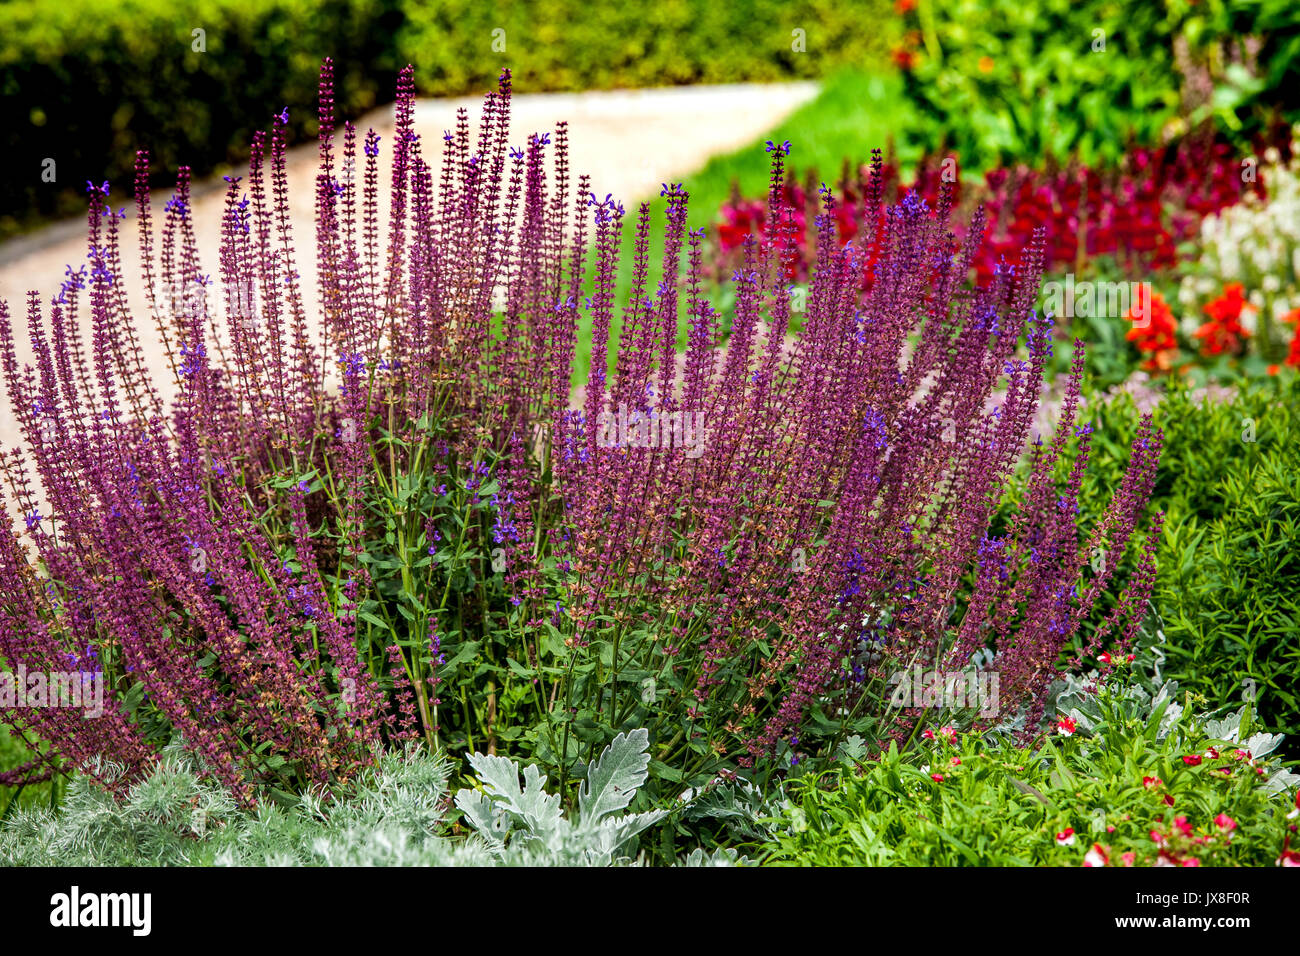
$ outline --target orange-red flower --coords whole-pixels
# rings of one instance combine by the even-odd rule
[[[1287,365],[1300,368],[1300,307],[1292,310],[1282,317],[1282,321],[1296,324],[1296,331],[1290,344],[1289,353],[1285,361]]]
[[[1247,333],[1239,321],[1244,308],[1254,308],[1246,302],[1243,295],[1244,289],[1242,283],[1230,283],[1225,286],[1222,295],[1208,303],[1205,309],[1211,320],[1203,324],[1194,334],[1202,343],[1202,350],[1209,355],[1218,355],[1226,351],[1235,353]]]
[[[1149,370],[1159,369],[1168,370],[1172,365],[1172,360],[1177,348],[1174,317],[1169,306],[1158,292],[1150,291],[1150,303],[1146,301],[1148,286],[1141,283],[1138,294],[1138,301],[1132,304],[1126,317],[1133,325],[1126,334],[1127,340],[1132,341],[1139,351],[1149,356],[1143,363],[1143,367]],[[1144,325],[1137,324],[1144,318],[1150,318]]]

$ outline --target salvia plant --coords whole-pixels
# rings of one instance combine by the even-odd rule
[[[316,310],[301,279],[286,184],[286,115],[254,139],[247,181],[229,176],[216,274],[199,262],[187,170],[161,213],[151,204],[148,154],[139,153],[134,202],[147,307],[138,311],[125,296],[121,220],[103,187],[90,186],[88,261],[49,303],[30,295],[25,320],[34,362],[19,365],[14,315],[0,303],[0,362],[26,447],[5,453],[9,507],[20,516],[0,549],[0,654],[11,670],[103,673],[103,716],[17,702],[3,713],[49,762],[95,774],[106,759],[125,770],[101,782],[119,790],[146,776],[174,734],[239,802],[252,803],[263,784],[292,794],[346,782],[396,744],[521,755],[547,769],[568,804],[588,763],[619,734],[646,727],[652,780],[693,785],[858,733],[867,741],[907,740],[922,727],[918,708],[890,706],[882,686],[902,667],[997,674],[998,704],[975,724],[1020,713],[1033,728],[1067,647],[1085,655],[1132,638],[1152,584],[1157,517],[1139,539],[1162,440],[1147,418],[1138,428],[1126,474],[1092,526],[1081,527],[1079,490],[1093,437],[1078,416],[1084,349],[1075,351],[1054,438],[1030,433],[1052,345],[1053,319],[1033,311],[1044,254],[1041,232],[982,286],[968,281],[984,231],[978,218],[959,243],[948,229],[951,194],[883,203],[877,156],[859,238],[841,247],[835,237],[836,196],[822,192],[815,270],[805,298],[792,295],[793,215],[781,189],[789,144],[771,144],[770,230],[746,243],[734,277],[736,314],[726,329],[702,291],[704,236],[687,230],[688,192],[667,184],[661,282],[651,289],[651,212],[643,203],[634,215],[630,296],[615,301],[625,208],[570,174],[564,125],[511,147],[508,71],[473,129],[466,111],[433,149],[414,132],[412,70],[400,74],[386,211],[380,215],[380,137],[335,122],[330,61],[322,66],[315,224]],[[151,379],[140,344],[155,333],[170,358],[171,382]],[[592,367],[574,369],[575,338],[590,327]],[[1009,521],[991,521],[1013,480],[1023,483]],[[788,337],[793,311],[801,310],[802,334]],[[1126,587],[1116,573],[1132,548]]]

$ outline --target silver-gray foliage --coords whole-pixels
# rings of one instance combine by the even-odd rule
[[[455,800],[476,832],[469,840],[449,838],[444,822],[451,765],[447,758],[414,751],[382,756],[377,766],[330,799],[314,790],[283,806],[266,799],[253,812],[239,808],[223,788],[204,782],[190,754],[177,745],[164,749],[157,769],[119,800],[84,776],[73,779],[60,809],[28,808],[0,824],[0,865],[82,866],[185,865],[383,866],[606,865],[632,862],[627,853],[639,833],[665,816],[664,810],[623,814],[648,776],[648,732],[642,729],[618,736],[587,769],[575,821],[564,818],[559,797],[544,791],[546,779],[534,765],[522,769],[509,759],[475,754],[469,761],[478,775],[479,788],[460,790]],[[696,851],[682,861],[689,866],[726,866],[749,862],[732,851]],[[99,771],[108,780],[122,770],[106,765]]]
[[[506,758],[473,754],[469,759],[479,778],[481,789],[461,789],[454,800],[474,828],[482,847],[501,863],[509,865],[565,865],[602,866],[631,862],[623,851],[641,831],[667,815],[660,810],[614,816],[629,805],[647,777],[649,736],[644,728],[627,733],[620,733],[587,769],[586,779],[579,792],[579,811],[577,821],[563,817],[559,796],[545,792],[546,777],[532,764],[521,770],[518,764]]]

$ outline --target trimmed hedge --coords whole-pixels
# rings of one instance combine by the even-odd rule
[[[397,68],[392,39],[401,17],[395,0],[207,0],[181,5],[159,0],[30,0],[0,5],[0,125],[10,163],[9,175],[0,181],[0,235],[14,232],[42,218],[83,210],[85,180],[107,180],[124,189],[131,181],[136,148],[150,147],[156,170],[170,175],[183,163],[204,174],[222,163],[244,160],[253,131],[268,127],[273,113],[288,105],[293,136],[314,135],[318,69],[323,56],[332,56],[336,64],[336,103],[341,114],[355,115],[392,96]],[[47,159],[54,159],[55,182],[42,181]],[[202,53],[195,30],[204,30]]]
[[[179,5],[165,0],[21,0],[0,5],[0,125],[12,171],[0,184],[0,238],[52,217],[82,211],[85,180],[109,180],[121,190],[129,184],[135,149],[149,146],[159,174],[167,180],[182,163],[201,175],[224,163],[243,161],[254,130],[268,127],[272,113],[288,105],[293,136],[314,136],[317,70],[324,55],[336,60],[336,109],[352,117],[392,97],[399,66],[412,62],[422,95],[478,94],[493,86],[502,67],[511,67],[520,91],[555,90],[777,80],[819,76],[839,65],[883,62],[892,8],[887,0],[714,3],[710,0],[633,0],[594,12],[582,0],[552,0],[510,5],[402,0],[205,0]],[[55,183],[41,181],[46,159],[55,159]],[[194,51],[196,28],[205,31],[206,52]]]
[[[458,94],[488,86],[503,66],[512,68],[516,89],[532,91],[790,80],[823,76],[838,67],[880,65],[888,59],[889,39],[902,31],[890,0],[731,0],[627,0],[595,9],[580,0],[534,0],[530,3],[499,5],[463,0],[448,0],[434,4],[408,2],[405,23],[397,39],[400,59],[417,65],[417,86],[424,95]]]

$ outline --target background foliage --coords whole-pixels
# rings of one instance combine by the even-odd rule
[[[517,90],[526,92],[808,78],[842,65],[884,62],[886,32],[862,27],[887,16],[883,0],[847,2],[752,0],[723,4],[694,0],[636,0],[607,7],[595,17],[581,0],[502,5],[408,0],[269,0],[253,4],[224,0],[177,4],[162,0],[26,0],[0,5],[0,135],[17,172],[0,182],[0,238],[50,217],[83,211],[79,188],[89,179],[128,183],[136,148],[149,146],[157,169],[169,175],[184,162],[199,176],[224,163],[244,161],[253,131],[269,126],[268,104],[289,106],[291,137],[315,136],[316,73],[322,56],[334,58],[338,113],[351,118],[389,99],[398,67],[413,62],[422,95],[478,94],[492,87],[502,67],[513,68]],[[57,161],[57,183],[42,183],[41,163],[47,157]],[[194,52],[192,30],[205,29],[206,53]],[[806,52],[794,52],[796,28],[805,32]]]

